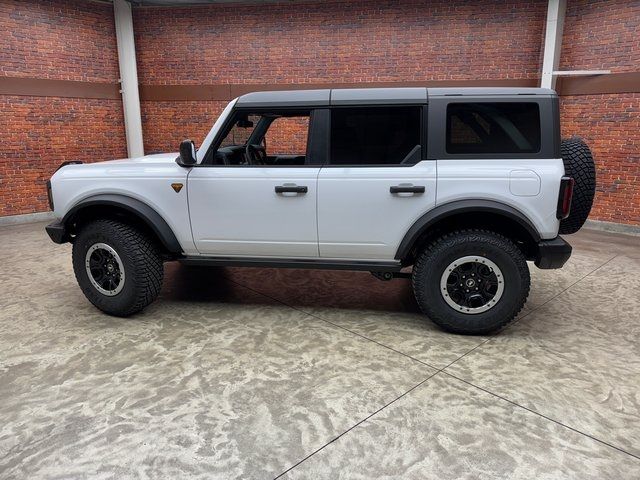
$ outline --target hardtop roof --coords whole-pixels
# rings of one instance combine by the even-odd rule
[[[385,88],[352,88],[264,91],[254,92],[243,95],[238,98],[237,105],[243,107],[296,106],[362,105],[377,105],[428,103],[428,97],[459,96],[479,97],[508,96],[555,96],[556,92],[552,89],[524,87],[450,87],[442,88],[420,87],[389,87]]]

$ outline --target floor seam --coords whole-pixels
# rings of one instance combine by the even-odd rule
[[[600,269],[604,267],[620,255],[616,254],[610,258],[603,263],[592,270],[574,282],[569,285],[561,291],[552,297],[541,304],[535,307],[511,324],[509,328],[515,325],[528,316],[546,305],[557,298],[568,290],[582,281]]]
[[[560,296],[574,286],[605,266],[620,255],[616,254],[568,286],[541,304],[532,308],[531,310],[524,314],[509,325],[506,329],[491,335],[485,340],[440,370],[442,371],[452,366],[452,365],[486,344],[503,332],[511,328],[519,323],[525,318],[537,311]]]
[[[441,373],[491,395],[510,404],[529,412],[574,432],[584,436],[634,458],[640,461],[640,456],[639,456],[598,438],[590,434],[583,432],[560,421],[552,418],[532,409],[522,405],[516,402],[470,382],[448,372],[442,370],[433,375]]]
[[[312,452],[296,463],[275,477],[274,480],[276,480],[292,470],[322,450],[353,430],[357,427],[373,417],[391,405],[407,395],[425,383],[439,373],[439,371],[433,373],[426,378],[383,406],[356,423],[332,439],[328,442]]]
[[[228,277],[225,277],[230,281],[242,287],[279,303],[298,312],[319,320],[339,329],[343,330],[386,349],[403,356],[437,371],[440,371],[441,369],[398,350],[379,342],[359,333],[342,326],[324,318],[295,306],[289,304],[279,299],[273,297],[234,280]]]
[[[307,311],[295,306],[289,304],[279,299],[266,294],[230,278],[225,273],[225,276],[229,281],[279,303],[292,309],[327,323],[380,346],[431,368],[435,369],[439,372],[444,370],[492,340],[497,334],[492,335],[457,358],[444,367],[439,368],[375,340]],[[512,327],[528,316],[557,298],[569,289],[612,261],[620,255],[616,254],[603,263],[574,282],[552,297],[541,304],[535,307],[512,323],[508,328]]]
[[[478,389],[518,407],[537,415],[545,419],[600,443],[617,450],[639,460],[640,456],[636,455],[589,434],[581,431],[536,411],[519,404],[516,402],[461,378],[445,370],[466,356],[487,343],[497,335],[492,336],[443,368],[438,371]],[[557,298],[565,292],[608,264],[620,255],[616,254],[603,263],[586,274],[571,284],[554,296],[528,312],[511,325],[512,326]]]
[[[536,411],[526,407],[498,394],[444,371],[463,358],[472,353],[496,337],[497,333],[492,335],[447,365],[441,368],[435,367],[408,354],[402,352],[354,331],[299,308],[233,280],[227,276],[226,278],[232,282],[299,312],[322,321],[335,327],[348,332],[361,338],[436,370],[434,373],[398,397],[355,424],[274,478],[278,479],[304,462],[311,457],[355,428],[374,416],[430,379],[441,373],[471,386],[515,406],[585,437],[639,460],[640,457],[623,449]],[[608,264],[621,254],[616,254],[541,304],[533,308],[508,327],[511,327],[548,304],[579,283]]]

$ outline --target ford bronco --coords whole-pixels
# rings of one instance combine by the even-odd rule
[[[193,141],[183,140],[178,153],[85,164],[71,162],[58,169],[47,184],[50,204],[57,219],[45,228],[54,243],[72,242],[72,260],[77,281],[89,301],[109,315],[128,316],[141,310],[158,296],[163,280],[163,260],[207,265],[365,270],[386,281],[398,276],[410,276],[417,301],[426,316],[447,331],[482,335],[499,330],[513,320],[526,302],[530,287],[529,260],[542,269],[560,268],[568,260],[572,248],[559,234],[572,234],[582,227],[590,211],[595,190],[595,167],[589,148],[578,138],[560,141],[558,97],[553,90],[529,88],[374,88],[309,90],[247,93],[229,103],[197,150]]]

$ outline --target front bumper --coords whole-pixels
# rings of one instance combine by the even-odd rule
[[[562,237],[559,236],[550,240],[543,240],[538,243],[538,249],[535,261],[536,266],[541,269],[557,269],[562,267],[570,257],[572,252],[572,248],[570,244],[565,241]]]
[[[54,221],[45,227],[46,232],[54,243],[61,244],[69,241],[65,226],[59,221]]]

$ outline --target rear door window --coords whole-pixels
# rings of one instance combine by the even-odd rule
[[[332,109],[331,118],[330,165],[413,165],[421,160],[421,121],[421,107],[349,107]]]
[[[447,108],[446,148],[447,154],[485,154],[536,153],[540,151],[541,137],[540,112],[538,104],[531,102],[480,102],[476,103],[450,103]]]

